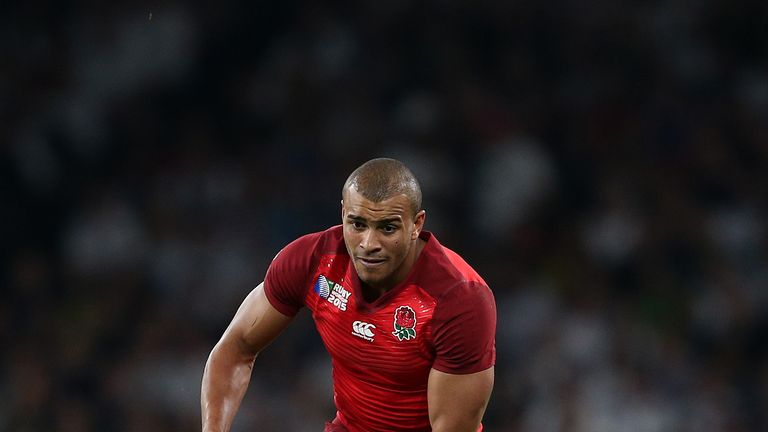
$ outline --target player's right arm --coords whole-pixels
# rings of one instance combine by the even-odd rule
[[[273,307],[266,297],[263,282],[253,290],[242,303],[232,321],[210,354],[204,370],[201,392],[202,432],[225,432],[230,430],[233,420],[248,387],[254,362],[258,353],[277,337],[280,332],[288,325],[292,318],[283,314]]]

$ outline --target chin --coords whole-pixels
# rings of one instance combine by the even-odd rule
[[[373,277],[373,276],[368,273],[364,272],[358,272],[358,275],[360,279],[363,283],[370,284],[374,284],[378,282],[380,282],[380,278]]]
[[[362,283],[369,285],[369,286],[374,285],[381,283],[381,282],[385,279],[380,277],[376,277],[367,272],[362,272],[358,271],[358,276],[360,279]]]

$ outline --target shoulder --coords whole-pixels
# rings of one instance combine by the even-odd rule
[[[454,295],[471,291],[484,290],[490,291],[484,279],[456,252],[442,245],[433,234],[427,232],[423,238],[428,241],[422,252],[421,262],[415,282],[419,285],[434,298],[439,299],[450,293]]]
[[[427,252],[418,283],[436,302],[434,319],[434,324],[438,326],[450,321],[458,320],[464,322],[472,321],[485,324],[495,325],[496,307],[493,292],[485,281],[474,268],[469,265],[458,253],[440,244],[434,236],[428,233],[428,243],[423,252]]]
[[[434,236],[427,232],[427,244],[423,250],[424,255],[417,282],[436,302],[430,325],[431,341],[436,357],[431,367],[446,373],[461,374],[472,373],[484,370],[493,365],[495,361],[495,337],[497,313],[494,295],[484,280],[459,254],[440,244]]]
[[[345,250],[341,228],[333,227],[324,231],[308,234],[298,238],[287,245],[275,256],[268,268],[264,283],[265,294],[270,302],[277,310],[286,315],[293,316],[303,304],[307,283],[322,256],[328,254],[338,254],[340,250]]]
[[[484,370],[493,365],[495,361],[495,338],[497,319],[495,299],[489,287],[476,281],[461,281],[443,292],[436,305],[431,324],[432,342],[437,356],[432,367],[446,373],[472,373]]]
[[[443,321],[459,316],[461,316],[466,319],[472,319],[477,316],[485,318],[490,314],[496,316],[496,309],[495,298],[490,288],[482,282],[463,280],[444,290],[437,299],[436,312],[436,316]]]

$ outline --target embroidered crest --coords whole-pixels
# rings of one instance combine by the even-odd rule
[[[394,317],[394,326],[395,330],[393,333],[400,341],[412,339],[416,337],[416,332],[415,328],[416,324],[416,316],[414,310],[409,306],[400,306],[395,310]]]

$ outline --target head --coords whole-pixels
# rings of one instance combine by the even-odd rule
[[[417,242],[425,220],[425,212],[421,207],[421,192],[419,184],[412,172],[402,163],[394,159],[380,158],[368,161],[353,171],[345,183],[342,192],[342,222],[345,243],[358,275],[363,283],[376,289],[387,290],[404,280],[417,258]]]

